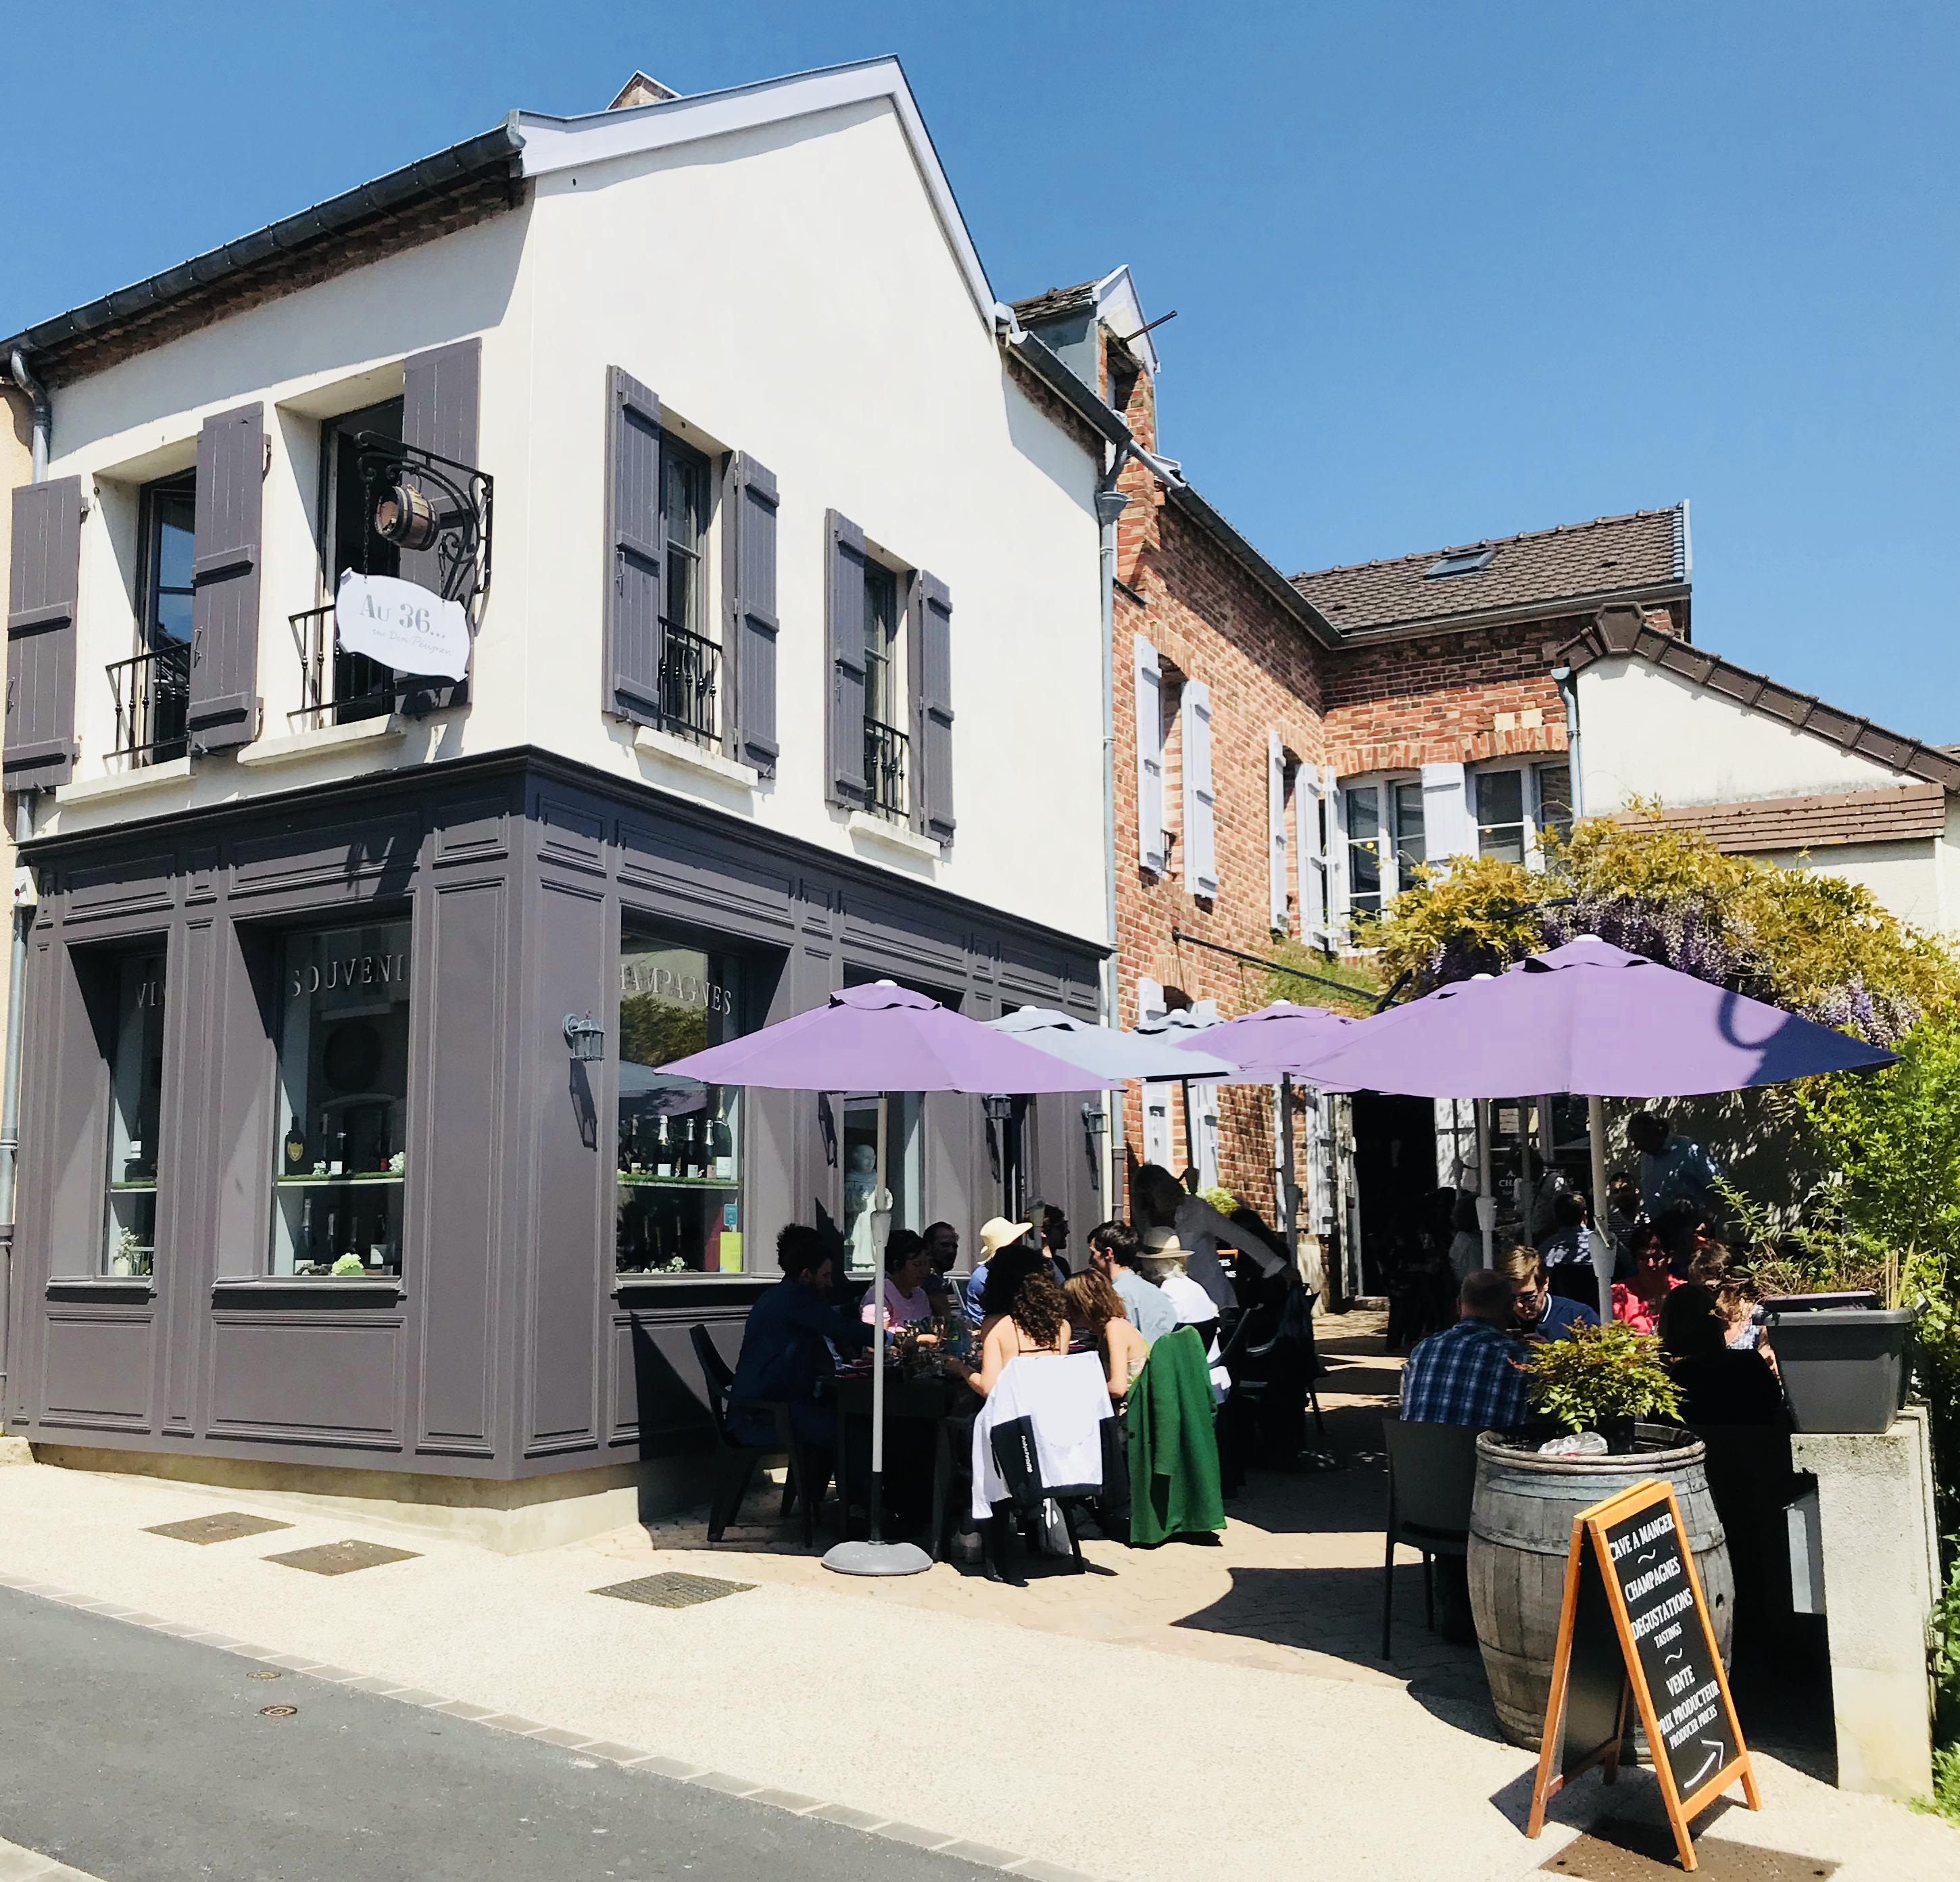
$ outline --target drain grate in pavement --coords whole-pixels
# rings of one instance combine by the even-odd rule
[[[1580,1836],[1540,1866],[1540,1872],[1577,1878],[1579,1882],[1653,1882],[1682,1875],[1671,1832],[1667,1827],[1608,1817],[1596,1826],[1594,1833]],[[1839,1864],[1832,1861],[1742,1844],[1710,1836],[1695,1840],[1698,1873],[1709,1882],[1816,1882],[1831,1876]]]
[[[596,1594],[666,1609],[684,1608],[751,1590],[756,1585],[676,1572],[667,1572],[593,1591]]]
[[[215,1543],[291,1527],[291,1524],[238,1512],[228,1512],[153,1526],[143,1531],[147,1533],[201,1545]]]
[[[323,1575],[337,1575],[387,1563],[419,1558],[418,1553],[352,1540],[334,1543],[321,1545],[263,1558],[267,1561]]]

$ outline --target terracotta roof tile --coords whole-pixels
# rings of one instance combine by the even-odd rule
[[[1011,304],[1016,317],[1024,325],[1041,323],[1093,306],[1098,282],[1093,279],[1066,288],[1052,288]]]
[[[1946,792],[1940,785],[1928,783],[1873,791],[1663,808],[1656,819],[1644,813],[1625,813],[1617,820],[1630,825],[1658,822],[1665,827],[1701,830],[1726,853],[1747,853],[1820,849],[1848,844],[1892,842],[1938,836],[1946,826]]]
[[[1542,604],[1551,606],[1686,583],[1688,575],[1685,505],[1375,562],[1297,575],[1293,584],[1341,632],[1425,623],[1446,624],[1452,618]],[[1487,565],[1469,573],[1432,576],[1428,572],[1442,558],[1484,549],[1493,551]]]

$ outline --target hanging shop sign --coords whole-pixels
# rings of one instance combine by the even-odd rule
[[[1683,1869],[1697,1868],[1689,1820],[1739,1779],[1748,1808],[1761,1808],[1759,1794],[1723,1671],[1713,1629],[1671,1486],[1650,1479],[1580,1513],[1573,1524],[1546,1719],[1526,1835],[1535,1839],[1542,1829],[1548,1802],[1565,1784],[1597,1764],[1608,1783],[1615,1779],[1631,1697],[1646,1735]]]
[[[365,575],[349,569],[341,576],[336,597],[336,628],[339,645],[347,652],[364,655],[402,674],[460,680],[466,677],[471,641],[467,617],[460,603],[444,599],[425,587],[398,578]]]

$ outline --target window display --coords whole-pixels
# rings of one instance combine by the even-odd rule
[[[278,1133],[270,1268],[274,1275],[390,1277],[401,1274],[409,1030],[411,928],[402,922],[301,932],[285,941],[278,995],[282,1011],[278,1053]]]
[[[877,1100],[873,1095],[848,1097],[843,1109],[844,1229],[848,1266],[853,1272],[871,1272],[877,1267],[881,1245],[876,1240],[875,1202]],[[891,1199],[889,1228],[921,1229],[917,1204],[920,1186],[921,1099],[919,1093],[887,1094],[886,1191]]]
[[[157,952],[123,958],[117,972],[115,1046],[110,1071],[111,1099],[107,1183],[106,1226],[100,1272],[113,1277],[150,1275],[154,1271],[157,1205],[158,1135],[161,1099],[165,957]]]
[[[619,1116],[616,1200],[616,1261],[620,1274],[743,1272],[744,1266],[741,1187],[740,1091],[663,1072],[668,1063],[743,1032],[742,968],[738,957],[629,935],[622,939],[620,966]]]

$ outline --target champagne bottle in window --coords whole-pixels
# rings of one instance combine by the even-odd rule
[[[657,1120],[654,1160],[656,1174],[662,1178],[673,1175],[673,1150],[669,1118],[663,1113]]]

